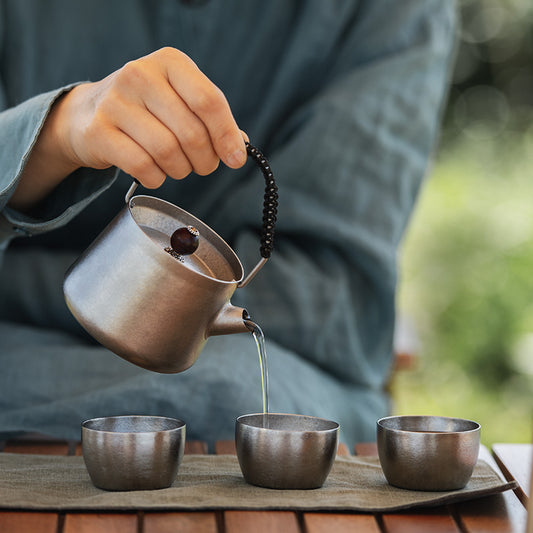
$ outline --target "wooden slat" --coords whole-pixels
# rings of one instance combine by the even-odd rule
[[[382,517],[384,528],[387,533],[459,533],[460,531],[454,519],[445,508],[440,507],[432,510],[402,513],[384,514]]]
[[[65,516],[63,529],[63,533],[137,533],[140,529],[138,526],[138,518],[136,513],[70,513]]]
[[[529,444],[494,444],[492,448],[493,455],[505,478],[509,480],[514,480],[520,485],[515,492],[523,504],[527,507],[528,498],[531,497],[531,493],[530,478],[532,470],[533,452],[533,445]]]
[[[300,533],[300,529],[297,514],[290,511],[224,511],[224,529],[225,533],[241,533],[245,532],[262,533]]]
[[[377,445],[375,442],[368,442],[366,443],[356,443],[354,450],[356,455],[365,456],[378,456]]]
[[[198,454],[203,455],[208,453],[208,447],[206,442],[202,441],[186,441],[185,446],[185,454]]]
[[[465,532],[472,533],[523,533],[526,527],[527,511],[512,490],[504,493],[473,501],[456,504],[454,507]],[[492,466],[495,471],[499,473],[497,464],[486,447],[482,446],[480,450],[480,458]]]
[[[236,448],[235,441],[231,440],[222,440],[215,443],[215,453],[218,455],[236,455]]]
[[[217,533],[217,525],[216,514],[213,512],[182,512],[152,513],[151,512],[144,515],[144,533]]]
[[[354,532],[361,533],[380,533],[381,529],[373,515],[365,514],[346,514],[324,513],[313,513],[309,512],[304,514],[304,529],[305,533],[350,533]]]
[[[58,516],[56,513],[36,512],[8,511],[0,511],[0,532],[5,533],[56,533],[58,525]]]
[[[464,531],[468,533],[525,533],[527,515],[524,507],[511,490],[505,493],[455,505],[455,508],[457,512]]]
[[[338,447],[337,454],[337,455],[342,456],[349,456],[350,454],[349,449],[345,443],[340,442]]]

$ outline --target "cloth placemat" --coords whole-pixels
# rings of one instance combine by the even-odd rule
[[[515,482],[504,482],[489,465],[480,461],[476,466],[471,480],[463,490],[443,492],[422,492],[398,489],[387,484],[377,457],[338,457],[323,488],[310,490],[275,490],[251,486],[244,481],[236,457],[231,455],[185,455],[174,484],[171,488],[148,491],[109,492],[94,488],[81,457],[0,453],[0,508],[35,510],[198,510],[235,509],[317,510],[388,511],[462,501],[507,490],[516,486]]]

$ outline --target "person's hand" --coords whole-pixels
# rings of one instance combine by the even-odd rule
[[[149,189],[161,186],[167,175],[175,179],[185,178],[191,171],[204,176],[213,172],[221,160],[230,167],[238,168],[246,162],[246,153],[244,140],[223,94],[198,68],[188,56],[174,48],[164,48],[145,57],[129,63],[99,82],[80,85],[72,90],[60,104],[64,118],[58,134],[65,154],[77,165],[95,168],[104,168],[115,165],[134,177]]]
[[[203,175],[213,172],[221,161],[231,168],[239,168],[246,163],[245,133],[239,130],[225,96],[199,69],[187,55],[173,48],[164,48],[129,63],[100,81],[82,84],[63,95],[53,106],[35,146],[10,204],[23,209],[29,207],[44,197],[71,172],[80,167],[101,169],[116,166],[135,178],[147,188],[155,188],[161,185],[167,175],[175,179],[182,179],[192,172]]]

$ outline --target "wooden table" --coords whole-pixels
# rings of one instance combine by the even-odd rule
[[[447,532],[464,533],[524,533],[526,525],[526,505],[531,493],[530,481],[532,445],[498,444],[493,446],[492,454],[484,447],[481,451],[481,458],[490,463],[498,471],[498,464],[506,479],[515,479],[520,485],[517,490],[458,504],[414,511],[370,514],[362,513],[341,513],[274,511],[161,512],[91,512],[28,512],[13,510],[0,510],[0,533],[130,533],[230,533],[234,532],[331,533],[353,532],[364,533],[443,533]],[[79,443],[59,441],[41,440],[34,438],[0,444],[2,452],[77,455],[81,453]],[[355,447],[355,453],[361,455],[376,455],[376,444],[360,444]],[[187,442],[186,453],[207,453],[207,448],[202,442]],[[235,453],[234,443],[229,441],[217,442],[216,453]],[[347,448],[341,444],[339,454],[349,454]]]

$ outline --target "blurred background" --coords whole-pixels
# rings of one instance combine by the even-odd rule
[[[397,306],[401,317],[398,344],[417,356],[414,368],[396,373],[392,385],[396,414],[432,414],[470,418],[482,423],[482,443],[489,446],[496,442],[530,442],[533,436],[533,2],[529,0],[458,0],[462,21],[457,59],[439,146],[402,249],[400,290]]]

